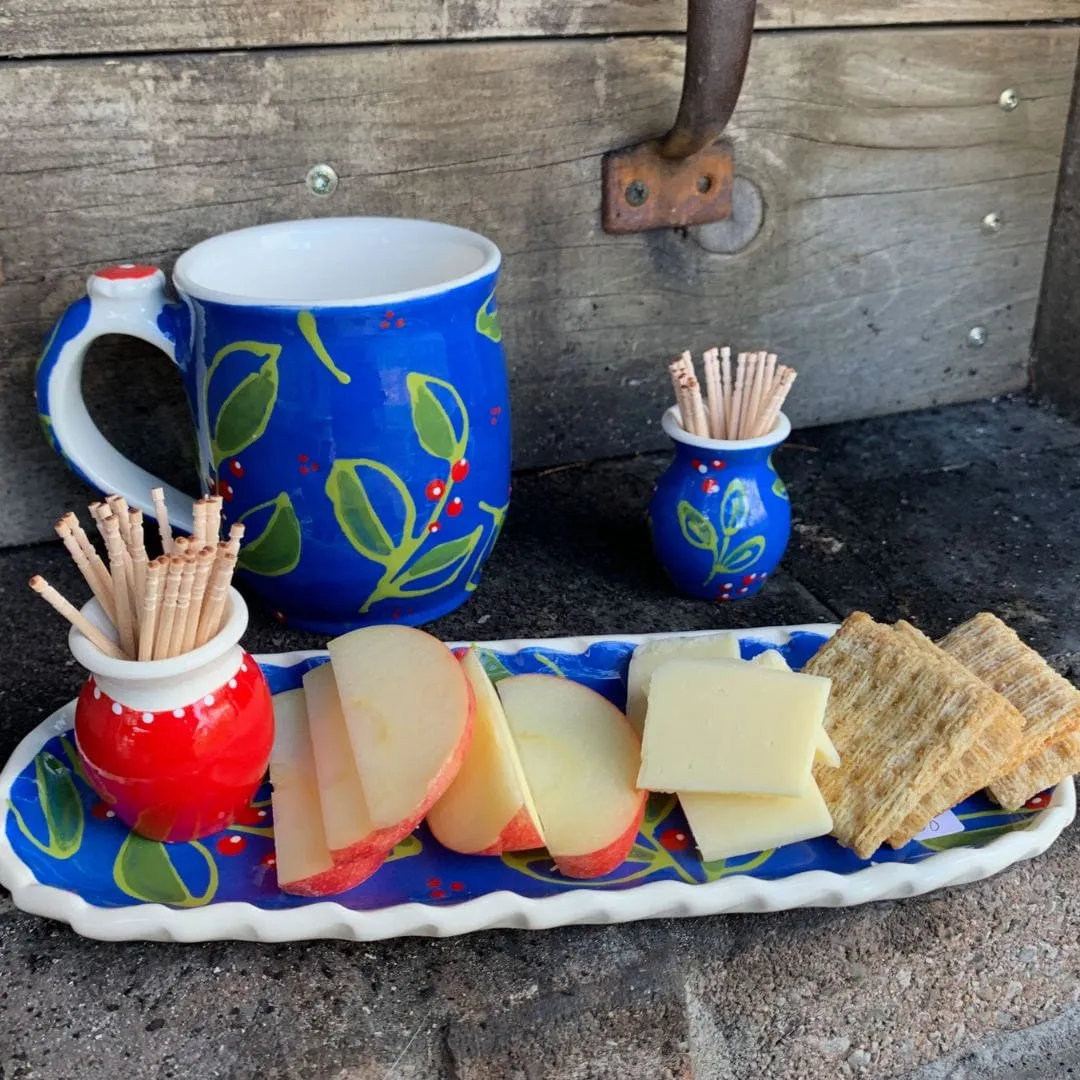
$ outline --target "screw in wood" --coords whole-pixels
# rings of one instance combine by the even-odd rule
[[[1007,112],[1015,110],[1018,106],[1020,102],[1020,94],[1013,88],[1008,88],[1003,90],[999,98],[999,104],[1000,108]]]
[[[649,196],[649,191],[647,186],[642,180],[634,180],[629,184],[625,190],[625,197],[628,204],[635,207],[639,207],[645,203]]]
[[[985,232],[990,233],[998,233],[1001,229],[1003,225],[1003,218],[1002,214],[996,211],[991,211],[985,215],[982,221],[982,227]]]
[[[316,196],[323,197],[331,195],[338,185],[338,176],[333,168],[325,164],[317,164],[308,171],[306,178],[306,183],[310,192]]]
[[[980,348],[987,344],[989,334],[985,326],[973,326],[968,333],[968,341],[970,346]]]

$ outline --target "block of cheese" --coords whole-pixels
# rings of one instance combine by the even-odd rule
[[[826,835],[832,830],[832,818],[816,784],[812,780],[803,795],[795,797],[682,793],[679,797],[697,848],[706,862],[757,852]]]
[[[644,643],[634,650],[628,672],[627,718],[640,736],[642,732],[646,713],[649,684],[653,673],[662,664],[672,659],[740,659],[738,636],[730,631],[711,634],[665,638]]]
[[[778,671],[740,661],[675,659],[658,667],[651,677],[638,786],[651,791],[739,794],[803,795],[810,783],[810,769],[829,694],[829,678]]]
[[[823,725],[819,731],[815,751],[815,759],[816,763],[833,768],[838,768],[841,763],[840,757]],[[772,649],[766,649],[753,658],[750,662],[772,670],[785,671],[791,671],[789,666],[779,651]]]

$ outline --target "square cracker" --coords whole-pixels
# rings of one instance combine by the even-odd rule
[[[960,676],[954,666],[912,642],[910,638],[860,612],[852,615],[803,669],[806,673],[831,677],[833,684],[824,724],[842,760],[839,769],[816,767],[813,772],[834,820],[834,836],[863,859],[868,858],[898,830],[945,774],[958,767],[962,758],[995,723],[1001,710],[1000,697],[977,680]]]
[[[1002,773],[1009,773],[1067,734],[1080,730],[1080,692],[1066,679],[1051,668],[1039,654],[1022,642],[1012,629],[991,613],[982,612],[950,632],[940,643],[941,647],[975,675],[1001,694],[1023,715],[1025,722],[1023,734],[1010,762],[1003,767]]]
[[[1006,810],[1017,810],[1033,796],[1059,783],[1066,778],[1080,771],[1080,732],[1073,732],[1058,739],[1008,774],[994,781],[989,787],[989,794]]]
[[[931,792],[925,796],[887,842],[893,848],[901,848],[917,835],[935,818],[973,793],[987,786],[1001,771],[1012,755],[1020,739],[1024,723],[1022,715],[1003,696],[999,695],[999,709],[985,732],[961,758],[957,765],[943,774]],[[958,678],[980,681],[958,662],[932,642],[930,638],[908,622],[902,620],[893,627],[916,647],[950,665]]]

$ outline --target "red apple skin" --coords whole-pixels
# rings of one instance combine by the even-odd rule
[[[390,848],[372,852],[350,862],[335,863],[327,870],[322,873],[297,881],[285,884],[278,882],[281,891],[291,895],[313,898],[339,894],[350,890],[369,878],[382,866],[391,850]]]
[[[490,856],[497,856],[506,853],[525,851],[544,848],[544,840],[537,829],[527,808],[523,805],[502,829],[494,842],[482,850],[474,852],[459,851],[460,853]],[[456,847],[450,850],[460,851]]]
[[[428,812],[450,785],[460,768],[468,751],[475,729],[476,700],[471,684],[467,684],[468,710],[462,736],[457,746],[429,786],[424,802],[414,812],[410,818],[396,824],[377,829],[348,847],[331,852],[335,867],[350,864],[357,860],[365,860],[378,857],[381,863],[395,846],[418,827]]]
[[[624,833],[610,844],[598,851],[572,856],[561,856],[553,852],[552,856],[560,873],[567,877],[581,879],[588,879],[602,877],[614,871],[625,861],[636,839],[644,815],[648,792],[642,792],[640,807]]]

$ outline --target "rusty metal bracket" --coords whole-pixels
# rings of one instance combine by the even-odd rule
[[[730,218],[735,156],[729,142],[719,141],[735,108],[743,82],[751,41],[757,0],[688,0],[685,76],[681,101],[674,127],[665,137],[604,155],[602,225],[607,233],[627,233],[710,223]]]

